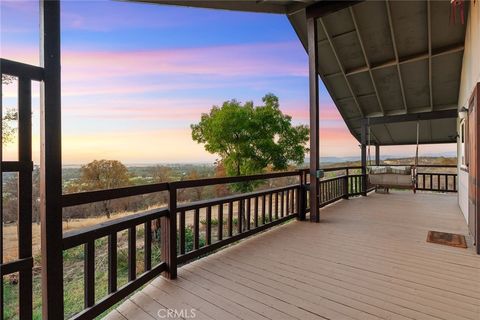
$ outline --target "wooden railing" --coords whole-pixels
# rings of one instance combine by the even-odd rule
[[[457,185],[457,165],[450,165],[428,166],[424,165],[418,167],[416,175],[416,189],[421,190],[439,192],[458,192]],[[448,170],[449,172],[445,172]]]
[[[416,190],[424,191],[441,192],[458,192],[457,185],[457,165],[418,165],[416,170],[415,177],[415,186]],[[394,164],[389,166],[395,166]]]
[[[76,319],[90,319],[97,316],[163,272],[166,277],[175,278],[178,264],[182,264],[249,236],[297,217],[302,220],[304,216],[299,214],[302,197],[300,190],[304,190],[301,183],[303,173],[298,171],[249,176],[205,179],[167,183],[64,195],[62,199],[63,207],[67,207],[156,192],[169,192],[169,203],[167,207],[136,214],[72,232],[65,233],[63,237],[63,249],[67,250],[79,246],[83,246],[84,254],[84,310],[72,317]],[[213,185],[238,183],[287,177],[297,178],[300,182],[282,187],[183,204],[177,202],[177,192],[182,189]],[[108,294],[104,297],[95,297],[95,241],[108,236]],[[128,271],[128,282],[117,289],[117,252],[118,248],[117,233],[128,231],[127,249]],[[161,261],[152,267],[152,234],[157,225],[160,225]],[[137,273],[137,238],[136,234],[138,226],[143,226],[144,257],[142,274]],[[186,237],[191,236],[191,243]]]
[[[457,192],[456,179],[457,181],[457,174],[447,173],[449,174],[439,173],[417,173],[416,188],[418,190],[432,191],[439,192]]]
[[[333,203],[342,199],[347,199],[354,196],[363,195],[374,189],[370,186],[367,186],[367,191],[363,190],[364,186],[365,176],[359,173],[361,170],[361,166],[353,166],[349,167],[345,167],[327,168],[323,169],[325,175],[330,173],[334,174],[333,177],[322,178],[320,181],[319,196],[320,208]],[[304,201],[303,206],[306,212],[310,211],[308,199],[310,198],[308,175],[308,169],[302,170],[304,175],[305,187],[306,191],[303,197]],[[352,170],[356,173],[351,174]]]
[[[169,210],[165,208],[160,208],[101,223],[93,226],[69,232],[63,235],[63,251],[80,246],[84,246],[84,310],[72,318],[79,319],[91,319],[99,315],[117,302],[123,299],[146,283],[168,269],[166,261],[161,261],[152,267],[152,222],[169,217]],[[81,193],[64,195],[62,199],[63,207],[86,204],[98,201],[104,201],[124,197],[156,192],[169,191],[167,183],[152,185]],[[96,248],[95,241],[104,237],[108,237],[107,253],[108,287],[108,295],[96,300],[95,293],[95,252]],[[128,280],[126,284],[118,288],[117,265],[117,258],[118,248],[117,237],[118,233],[125,230],[128,232],[127,249],[128,273]],[[143,270],[141,274],[137,275],[137,228],[142,224],[144,229],[144,240],[143,249],[144,253]]]
[[[62,246],[64,251],[83,246],[84,280],[84,309],[71,318],[76,319],[90,319],[99,315],[157,276],[162,273],[169,278],[175,278],[179,265],[208,254],[225,246],[294,218],[304,220],[309,210],[309,177],[308,170],[272,173],[259,175],[182,181],[63,195],[61,200],[63,208],[83,205],[95,202],[156,193],[168,193],[168,206],[134,214],[79,230],[64,233]],[[322,207],[353,196],[364,195],[373,188],[366,183],[367,177],[361,174],[361,167],[342,167],[325,169],[327,177],[320,180],[319,202]],[[277,178],[287,178],[284,186],[258,191],[187,203],[178,203],[177,198],[178,192],[184,189],[224,184],[230,184],[269,180]],[[95,273],[97,241],[106,237],[108,291],[105,296],[96,297]],[[127,282],[119,287],[118,260],[120,247],[119,234],[127,232],[126,250],[127,254]],[[450,177],[454,174],[420,172],[421,182],[417,180],[421,190],[443,191],[441,182],[436,188],[434,183],[426,186],[424,177],[441,176]],[[161,257],[154,262],[152,258],[152,245],[160,246]],[[137,250],[143,250],[143,262],[137,261]],[[143,228],[143,243],[137,243],[137,236]],[[4,264],[1,269],[3,274],[9,272]]]

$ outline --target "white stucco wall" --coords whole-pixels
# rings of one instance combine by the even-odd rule
[[[466,29],[465,47],[462,67],[461,80],[458,104],[459,108],[464,107],[468,107],[468,101],[472,93],[474,87],[477,82],[480,82],[480,1],[476,1],[476,3],[469,1],[469,14]],[[459,205],[468,223],[468,173],[459,169],[461,160],[459,157],[458,179],[459,201]],[[457,147],[457,154],[460,154],[460,141]],[[459,118],[458,125],[460,122]]]

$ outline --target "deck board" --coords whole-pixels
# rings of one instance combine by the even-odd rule
[[[465,221],[458,207],[456,195],[425,193],[395,192],[387,195],[377,194],[338,202],[321,210],[321,224],[294,221],[243,241],[228,248],[179,268],[177,280],[157,279],[122,304],[108,316],[112,319],[159,319],[158,308],[185,310],[195,309],[197,319],[273,319],[409,319],[480,320],[480,257],[475,254]],[[469,248],[461,249],[425,242],[428,230],[452,232],[466,235]]]

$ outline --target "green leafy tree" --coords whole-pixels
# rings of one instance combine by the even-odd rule
[[[264,105],[254,106],[253,102],[247,102],[243,104],[235,100],[225,101],[221,107],[213,106],[209,114],[202,114],[200,123],[191,125],[193,140],[204,145],[205,150],[220,157],[219,161],[223,164],[227,176],[247,175],[264,172],[268,168],[275,170],[286,170],[291,163],[300,164],[304,162],[305,154],[308,150],[306,144],[309,138],[309,128],[303,125],[293,126],[291,122],[291,117],[280,112],[278,97],[272,94],[266,94],[262,100]],[[244,192],[251,191],[256,184],[248,183],[243,183],[233,186],[238,191]]]
[[[119,161],[115,160],[94,160],[94,161],[82,166],[80,169],[80,186],[83,191],[100,190],[124,187],[130,185],[130,175],[126,166]],[[109,201],[103,201],[104,210],[108,219],[110,218],[111,212],[109,206]]]

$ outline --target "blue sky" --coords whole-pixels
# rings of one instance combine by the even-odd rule
[[[293,117],[294,123],[308,123],[308,70],[306,53],[285,16],[174,7],[116,1],[62,1],[62,97],[63,119],[63,163],[85,163],[97,158],[118,159],[127,163],[188,162],[213,161],[216,157],[205,152],[202,146],[191,141],[189,125],[199,120],[202,112],[208,112],[212,105],[218,105],[227,99],[250,100],[259,103],[264,93],[273,92],[279,96],[282,110]],[[39,64],[38,5],[36,1],[2,1],[0,2],[1,18],[1,57],[34,64]],[[358,144],[350,135],[324,88],[321,87],[321,156],[358,156]],[[4,105],[16,105],[15,85],[5,87]],[[390,154],[410,153],[409,147],[391,148]],[[8,146],[6,150],[7,157],[15,157],[14,146]],[[34,111],[34,122],[38,122],[38,107]],[[440,147],[429,147],[434,151]],[[35,106],[39,100],[36,94]],[[39,142],[36,134],[34,141]]]

